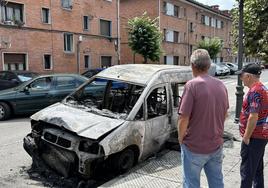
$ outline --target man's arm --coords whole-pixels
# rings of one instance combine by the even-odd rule
[[[250,138],[256,126],[256,125],[258,118],[258,113],[250,113],[249,117],[248,117],[246,129],[243,137],[243,142],[248,145],[250,140]]]
[[[184,136],[186,135],[187,128],[189,123],[189,117],[187,116],[181,115],[179,116],[178,125],[178,135],[179,143],[182,144]]]

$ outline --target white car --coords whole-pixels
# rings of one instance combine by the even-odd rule
[[[221,63],[215,64],[216,66],[216,71],[215,75],[218,76],[224,75],[222,76],[230,74],[230,69],[228,67]]]
[[[128,64],[109,67],[91,78],[89,82],[85,84],[62,101],[44,109],[31,116],[31,125],[32,131],[24,139],[24,148],[33,158],[37,155],[56,171],[67,177],[73,174],[78,174],[84,177],[89,178],[93,176],[96,169],[103,164],[111,164],[115,172],[124,172],[130,169],[133,165],[160,150],[169,139],[174,138],[177,140],[177,126],[179,102],[181,97],[181,88],[183,84],[192,78],[192,72],[189,66]]]
[[[230,73],[231,75],[238,71],[238,65],[233,63],[227,62],[225,62],[225,65],[230,69]]]

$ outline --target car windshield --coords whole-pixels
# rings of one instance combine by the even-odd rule
[[[20,75],[18,75],[18,78],[23,82],[27,81],[33,78],[31,77]]]
[[[96,114],[112,118],[119,119],[126,119],[128,115],[136,103],[145,87],[129,83],[97,78],[96,78],[89,83],[85,85],[74,93],[68,96],[63,102],[64,104],[87,111]]]
[[[38,76],[38,74],[29,72],[24,72],[26,73],[18,73],[17,75],[19,79],[23,82],[27,81],[33,78],[34,77]]]

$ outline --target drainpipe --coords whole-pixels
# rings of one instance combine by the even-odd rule
[[[118,61],[118,65],[120,65],[121,61],[121,42],[120,27],[120,0],[117,0],[117,51]]]
[[[80,74],[80,45],[83,39],[82,35],[80,35],[79,37],[78,35],[77,48],[77,74]]]

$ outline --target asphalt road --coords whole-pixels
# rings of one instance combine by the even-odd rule
[[[60,187],[59,184],[55,184],[55,181],[61,181],[60,177],[47,179],[43,178],[41,174],[50,176],[52,174],[44,173],[40,172],[36,173],[31,169],[31,159],[28,155],[24,150],[22,144],[23,137],[30,132],[30,122],[29,118],[25,117],[17,117],[7,121],[0,122],[0,187],[20,187],[25,188],[31,187],[35,188],[42,187]],[[234,113],[235,109],[235,103],[236,99],[235,92],[236,91],[235,87],[237,83],[237,76],[227,76],[221,78],[227,87],[229,95],[230,105],[230,113]],[[261,77],[262,82],[268,87],[268,70],[265,70]],[[247,92],[246,87],[243,92]]]

